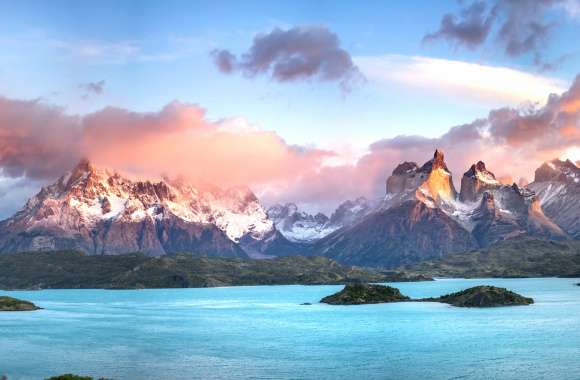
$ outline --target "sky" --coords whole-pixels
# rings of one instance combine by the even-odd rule
[[[80,157],[140,175],[180,175],[225,186],[249,185],[266,204],[293,201],[311,211],[330,211],[340,201],[358,196],[377,197],[384,195],[384,181],[396,165],[403,160],[427,161],[436,147],[443,148],[456,179],[476,160],[483,159],[498,176],[523,183],[533,180],[533,169],[546,159],[557,158],[580,160],[580,46],[580,0],[398,1],[315,1],[82,1],[0,1],[0,162],[0,219],[18,210],[26,198],[73,166]]]

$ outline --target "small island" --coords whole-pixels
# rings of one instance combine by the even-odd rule
[[[507,289],[491,286],[477,286],[464,290],[435,298],[430,298],[419,300],[427,302],[437,302],[446,303],[453,306],[460,307],[478,307],[480,308],[505,306],[528,305],[533,304],[535,300],[520,295]]]
[[[69,374],[65,374],[48,378],[45,380],[94,380],[94,378],[89,376],[83,376],[67,373]],[[111,379],[102,378],[97,379],[100,380],[109,380]]]
[[[32,311],[42,309],[33,304],[33,303],[6,296],[0,296],[0,312],[5,311]]]
[[[410,298],[401,294],[397,288],[387,286],[359,283],[353,283],[345,285],[344,289],[337,293],[323,298],[320,302],[335,305],[350,305],[371,304],[409,301]]]
[[[506,306],[527,305],[534,304],[534,299],[522,296],[507,289],[491,286],[478,286],[457,292],[437,297],[418,299],[411,299],[403,294],[396,288],[380,285],[356,283],[357,284],[348,284],[339,292],[323,298],[320,302],[335,305],[352,305],[386,303],[399,302],[438,302],[447,304],[458,307],[476,307],[481,308]]]

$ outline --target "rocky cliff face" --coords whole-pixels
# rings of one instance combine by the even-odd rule
[[[541,167],[536,170],[534,182],[529,185],[529,188],[535,191],[540,201],[541,206],[547,216],[549,217],[567,232],[571,237],[580,238],[580,168],[571,161],[552,160],[543,164]]]
[[[444,156],[441,151],[436,150],[433,158],[420,167],[416,163],[410,162],[405,162],[396,167],[392,174],[387,180],[387,188],[386,200],[389,206],[393,206],[409,200],[417,199],[427,204],[432,207],[436,207],[447,201],[454,200],[457,194],[453,184],[452,176],[444,160]]]
[[[561,228],[544,215],[539,200],[533,192],[519,187],[514,183],[512,186],[502,186],[492,191],[488,191],[484,193],[480,204],[473,214],[473,219],[475,226],[472,231],[474,237],[481,247],[486,247],[498,241],[512,238],[522,235],[538,236],[553,239],[565,239],[566,235]]]
[[[0,222],[0,252],[30,251],[64,249],[80,250],[92,254],[115,254],[140,251],[150,255],[160,255],[176,252],[189,252],[193,254],[239,257],[246,257],[242,242],[262,241],[275,234],[275,228],[252,192],[246,188],[237,188],[222,190],[207,186],[193,186],[182,181],[133,181],[117,173],[95,167],[87,161],[81,161],[71,172],[66,174],[53,184],[44,188],[34,197],[29,200],[23,209],[7,220]]]
[[[314,249],[317,255],[322,255],[352,265],[387,267],[394,267],[434,258],[438,258],[453,252],[464,252],[477,247],[477,244],[469,232],[440,209],[431,207],[420,201],[416,200],[405,202],[399,206],[385,209],[372,213],[352,227],[337,231],[316,243]]]

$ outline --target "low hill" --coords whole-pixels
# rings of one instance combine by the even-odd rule
[[[267,260],[198,257],[187,254],[154,258],[139,254],[104,256],[85,255],[78,252],[60,251],[56,252],[41,252],[0,255],[0,288],[7,289],[107,288],[117,289],[152,288],[177,288],[246,285],[321,284],[336,284],[352,282],[381,282],[410,280],[399,273],[385,274],[342,265],[326,258],[294,256]]]
[[[411,275],[422,275],[436,277],[455,277],[468,278],[491,277],[550,277],[554,276],[569,277],[580,277],[580,241],[576,240],[570,241],[555,241],[527,238],[520,238],[499,242],[487,248],[460,254],[449,255],[440,259],[423,262],[415,265],[405,267],[400,269]]]
[[[421,301],[446,303],[453,306],[460,307],[476,307],[480,308],[505,306],[530,305],[534,303],[533,299],[518,294],[504,288],[483,285],[474,287],[453,293],[434,298],[423,299]]]

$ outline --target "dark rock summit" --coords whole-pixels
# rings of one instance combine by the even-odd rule
[[[339,292],[323,298],[320,302],[335,305],[348,305],[371,304],[397,302],[406,301],[410,300],[410,298],[401,294],[399,290],[388,286],[368,284],[357,283],[353,284],[348,284]]]
[[[578,183],[578,179],[580,179],[580,168],[570,160],[563,161],[556,159],[542,164],[535,172],[535,177],[534,182],[574,182]]]
[[[475,202],[484,191],[498,188],[501,184],[497,180],[494,174],[487,170],[484,162],[478,161],[477,163],[472,165],[468,171],[463,174],[459,198],[463,202]]]
[[[5,311],[32,311],[42,309],[33,304],[33,303],[6,296],[0,296],[0,312]]]
[[[477,286],[464,290],[435,298],[422,299],[421,301],[446,303],[458,307],[478,307],[480,308],[505,306],[528,305],[535,303],[532,298],[525,297],[506,289],[492,286]]]
[[[434,170],[438,169],[442,169],[448,172],[450,172],[449,171],[445,162],[443,152],[437,149],[436,150],[433,159],[430,160],[425,163],[420,169],[420,171],[428,173],[432,172]]]

